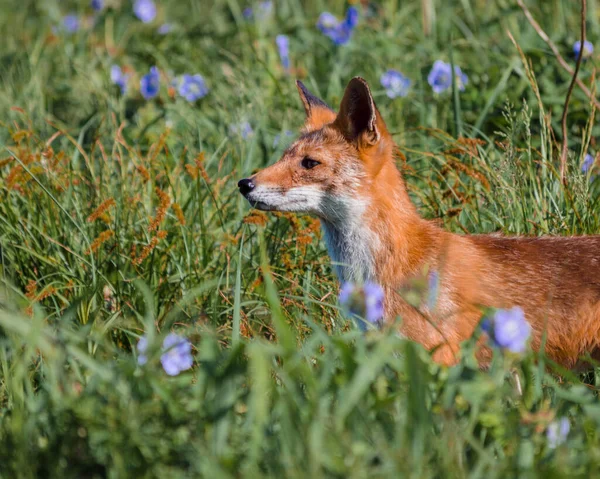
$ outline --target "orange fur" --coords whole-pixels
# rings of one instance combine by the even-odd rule
[[[385,309],[388,322],[401,317],[400,333],[434,351],[434,360],[451,365],[456,361],[460,343],[471,336],[482,315],[482,307],[507,308],[520,305],[532,327],[532,347],[539,350],[543,334],[547,333],[546,354],[566,367],[575,367],[582,354],[600,355],[600,236],[574,237],[505,237],[498,235],[458,235],[447,232],[420,217],[409,198],[403,179],[394,162],[394,143],[374,103],[365,80],[355,79],[350,82],[337,115],[298,83],[307,116],[304,133],[284,154],[280,161],[250,179],[263,196],[249,192],[247,197],[261,208],[311,212],[321,217],[325,227],[329,226],[331,250],[355,259],[357,264],[347,269],[340,269],[342,279],[371,279],[382,285],[386,294]],[[410,278],[422,273],[425,268],[440,272],[440,291],[437,306],[430,312],[425,304],[418,310],[408,304],[398,292]],[[345,225],[352,223],[357,230],[349,238],[364,242],[367,254],[343,239]],[[490,352],[483,343],[477,356],[482,364],[490,360]],[[318,161],[318,167],[304,169],[302,160],[310,157]]]

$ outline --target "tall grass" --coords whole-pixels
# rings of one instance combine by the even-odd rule
[[[314,27],[317,17],[326,7],[341,18],[345,2],[276,1],[271,18],[244,20],[245,2],[160,1],[158,23],[146,26],[132,15],[130,2],[112,1],[89,29],[73,34],[53,30],[65,13],[92,14],[87,2],[27,1],[5,3],[0,18],[0,111],[0,475],[4,477],[243,476],[288,477],[440,476],[593,475],[599,466],[597,378],[562,371],[542,356],[509,357],[497,350],[490,371],[479,371],[472,354],[476,337],[465,345],[463,361],[452,369],[439,368],[421,347],[398,337],[393,326],[363,335],[338,312],[336,284],[315,218],[251,211],[236,191],[236,180],[276,160],[304,119],[292,79],[298,77],[333,106],[338,104],[348,79],[358,74],[369,80],[379,107],[403,154],[399,164],[421,213],[457,233],[590,234],[599,232],[597,179],[580,171],[584,155],[596,152],[594,111],[584,94],[575,89],[570,110],[569,181],[563,186],[557,173],[561,108],[569,79],[512,2],[382,2],[361,6],[361,20],[350,43],[337,48]],[[577,4],[555,0],[529,6],[568,58],[579,20]],[[171,331],[187,336],[194,346],[194,369],[171,379],[159,362],[161,340]],[[464,93],[433,95],[426,79],[432,63],[439,58],[458,64],[470,77]],[[207,97],[191,105],[167,87],[166,75],[201,72],[211,90]],[[390,100],[378,83],[380,73],[395,67],[414,80],[408,97]],[[139,77],[156,64],[164,76],[159,98],[145,102],[138,92]],[[572,426],[566,444],[553,449],[546,438],[547,425],[564,415]],[[292,73],[280,67],[274,37],[282,32],[291,38]],[[110,65],[129,66],[133,76],[126,96],[109,80]],[[593,42],[598,36],[597,2],[589,0],[589,36]],[[148,364],[139,366],[136,345],[143,334],[150,340]],[[583,65],[582,80],[593,82],[594,56]],[[175,25],[165,37],[155,32],[162,20]],[[245,138],[235,126],[248,121],[254,133]],[[508,27],[523,51],[525,62],[505,33]]]

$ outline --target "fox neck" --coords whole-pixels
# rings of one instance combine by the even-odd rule
[[[327,248],[337,275],[341,282],[348,281],[362,283],[368,281],[375,281],[376,273],[375,258],[373,252],[379,248],[379,237],[372,231],[363,226],[363,215],[369,203],[352,198],[345,198],[340,205],[339,209],[340,215],[333,219],[323,219],[321,223]]]
[[[373,181],[355,194],[334,200],[328,209],[329,213],[321,221],[325,240],[338,278],[343,282],[348,281],[361,283],[369,281],[376,282],[385,286],[396,286],[408,275],[413,272],[427,248],[424,243],[431,243],[432,230],[428,222],[420,218],[408,196],[404,183],[397,168],[391,163],[384,167]]]

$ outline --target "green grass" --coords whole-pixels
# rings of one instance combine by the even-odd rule
[[[0,9],[0,387],[0,477],[326,477],[396,477],[594,476],[600,467],[598,376],[573,374],[552,366],[544,356],[505,357],[499,350],[489,371],[479,371],[472,355],[475,339],[466,344],[463,361],[451,370],[438,367],[420,346],[397,337],[393,326],[363,335],[341,315],[336,301],[338,286],[314,219],[292,215],[264,215],[251,211],[236,190],[237,180],[276,160],[287,144],[272,145],[277,134],[300,129],[304,115],[293,80],[297,78],[332,105],[339,104],[346,82],[356,74],[365,77],[406,161],[399,162],[419,211],[457,233],[590,234],[600,232],[600,182],[580,173],[585,152],[596,154],[598,130],[590,100],[576,87],[569,112],[569,172],[566,187],[557,178],[562,107],[570,79],[513,1],[382,1],[363,9],[351,43],[337,48],[314,27],[319,14],[327,9],[341,17],[348,6],[343,2],[280,0],[266,20],[245,21],[240,0],[160,1],[158,22],[145,26],[131,14],[131,2],[114,0],[92,26],[76,34],[51,33],[65,13],[92,14],[87,2],[8,0]],[[579,32],[578,1],[528,2],[534,16],[573,65],[572,46]],[[166,376],[159,361],[161,339],[173,330],[189,338],[194,346],[194,368],[175,377]],[[426,80],[434,60],[454,61],[470,78],[465,91],[434,95]],[[193,105],[168,91],[167,76],[201,72],[211,92]],[[397,68],[414,81],[408,97],[389,100],[378,81],[386,69]],[[139,94],[139,78],[155,64],[163,73],[160,97],[146,102]],[[572,425],[566,444],[551,450],[544,434],[549,422],[566,415]],[[290,37],[293,74],[282,71],[273,38],[283,32]],[[124,97],[110,81],[110,65],[128,66],[134,76]],[[588,0],[588,37],[593,43],[600,37],[600,3]],[[148,364],[139,367],[135,344],[146,333],[151,343]],[[592,85],[596,56],[582,64],[581,80]],[[254,133],[245,139],[230,128],[247,120]],[[431,32],[426,34],[421,19],[423,5],[430,5]],[[164,37],[155,32],[162,20],[174,23],[173,31]],[[510,30],[532,66],[523,60],[505,32]],[[519,375],[524,395],[518,396],[513,375]]]

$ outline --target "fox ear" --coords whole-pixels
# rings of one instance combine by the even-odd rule
[[[296,85],[301,99],[303,103],[307,118],[305,128],[310,131],[322,128],[326,124],[333,122],[335,119],[335,112],[323,101],[312,94],[301,81],[297,80]]]
[[[355,141],[359,139],[363,139],[370,145],[374,145],[379,141],[382,131],[385,127],[375,105],[368,85],[366,81],[360,77],[356,77],[351,80],[346,88],[335,123],[345,137],[350,141]]]

